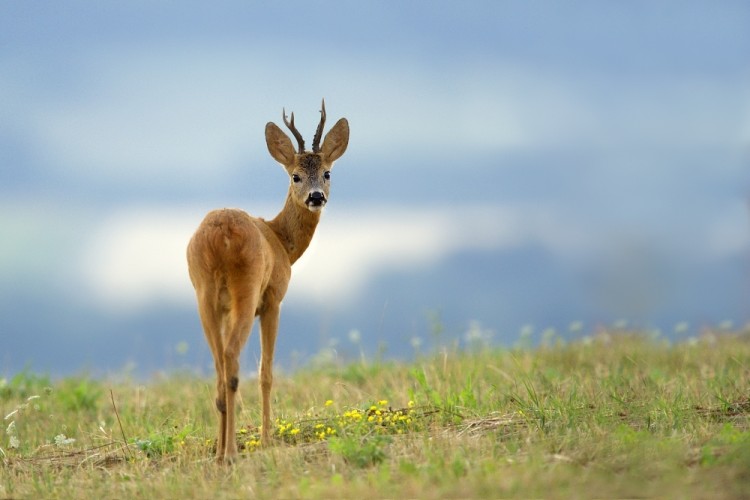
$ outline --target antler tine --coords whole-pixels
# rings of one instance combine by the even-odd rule
[[[321,118],[314,137],[312,149],[314,153],[318,153],[320,149],[320,142],[322,135],[326,118],[325,102],[323,98],[322,103]]]
[[[303,154],[305,150],[304,141],[300,132],[296,128],[294,124],[294,115],[292,111],[290,121],[287,121],[285,110],[283,107],[283,120],[286,126],[288,127],[295,137],[298,143],[298,150],[299,154]]]

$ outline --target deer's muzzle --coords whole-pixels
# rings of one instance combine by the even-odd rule
[[[325,204],[327,200],[323,192],[318,191],[314,191],[308,195],[308,197],[305,203],[310,208],[314,207],[318,207],[322,208]]]

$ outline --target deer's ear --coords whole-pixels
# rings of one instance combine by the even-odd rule
[[[295,151],[291,141],[287,135],[276,125],[269,121],[266,126],[265,132],[267,147],[270,154],[276,161],[287,167],[293,164],[295,155]]]
[[[331,162],[335,161],[343,155],[347,148],[349,139],[349,127],[348,122],[345,118],[341,118],[326,135],[322,147],[321,151],[327,158]]]

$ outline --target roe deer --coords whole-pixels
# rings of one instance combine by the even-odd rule
[[[239,382],[239,355],[252,329],[255,316],[260,316],[261,359],[259,373],[262,408],[262,444],[268,444],[272,433],[270,413],[270,395],[272,383],[272,364],[279,320],[280,304],[286,292],[291,274],[291,266],[308,247],[329,195],[331,169],[334,161],[343,155],[348,146],[349,126],[346,118],[341,118],[327,134],[321,147],[320,142],[326,118],[325,105],[323,100],[320,121],[314,137],[312,152],[305,151],[304,140],[294,124],[294,113],[289,122],[283,110],[283,120],[297,140],[298,148],[296,152],[289,137],[274,123],[267,123],[265,130],[267,148],[272,157],[285,168],[291,180],[285,204],[277,216],[269,221],[251,216],[239,209],[219,209],[208,213],[190,240],[187,250],[189,273],[196,294],[199,314],[206,338],[213,354],[217,376],[217,397],[215,402],[219,413],[219,432],[216,451],[217,462],[233,463],[237,456],[235,429],[235,398]]]

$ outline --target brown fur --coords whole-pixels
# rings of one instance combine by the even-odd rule
[[[235,398],[239,380],[239,355],[249,336],[255,316],[260,316],[261,358],[259,372],[262,406],[262,443],[269,444],[271,434],[270,403],[273,355],[279,320],[279,309],[291,276],[291,266],[307,249],[319,220],[322,207],[307,206],[309,193],[316,191],[328,198],[329,182],[323,175],[347,149],[349,134],[348,122],[342,117],[326,135],[320,153],[295,152],[290,139],[273,123],[266,124],[266,141],[270,155],[283,165],[290,177],[298,175],[300,182],[291,181],[285,204],[280,213],[270,221],[253,217],[239,209],[222,209],[209,212],[192,237],[186,251],[190,277],[195,289],[202,326],[214,358],[217,375],[217,391],[216,406],[219,412],[219,433],[216,458],[220,462],[233,462],[237,455],[235,435]]]

